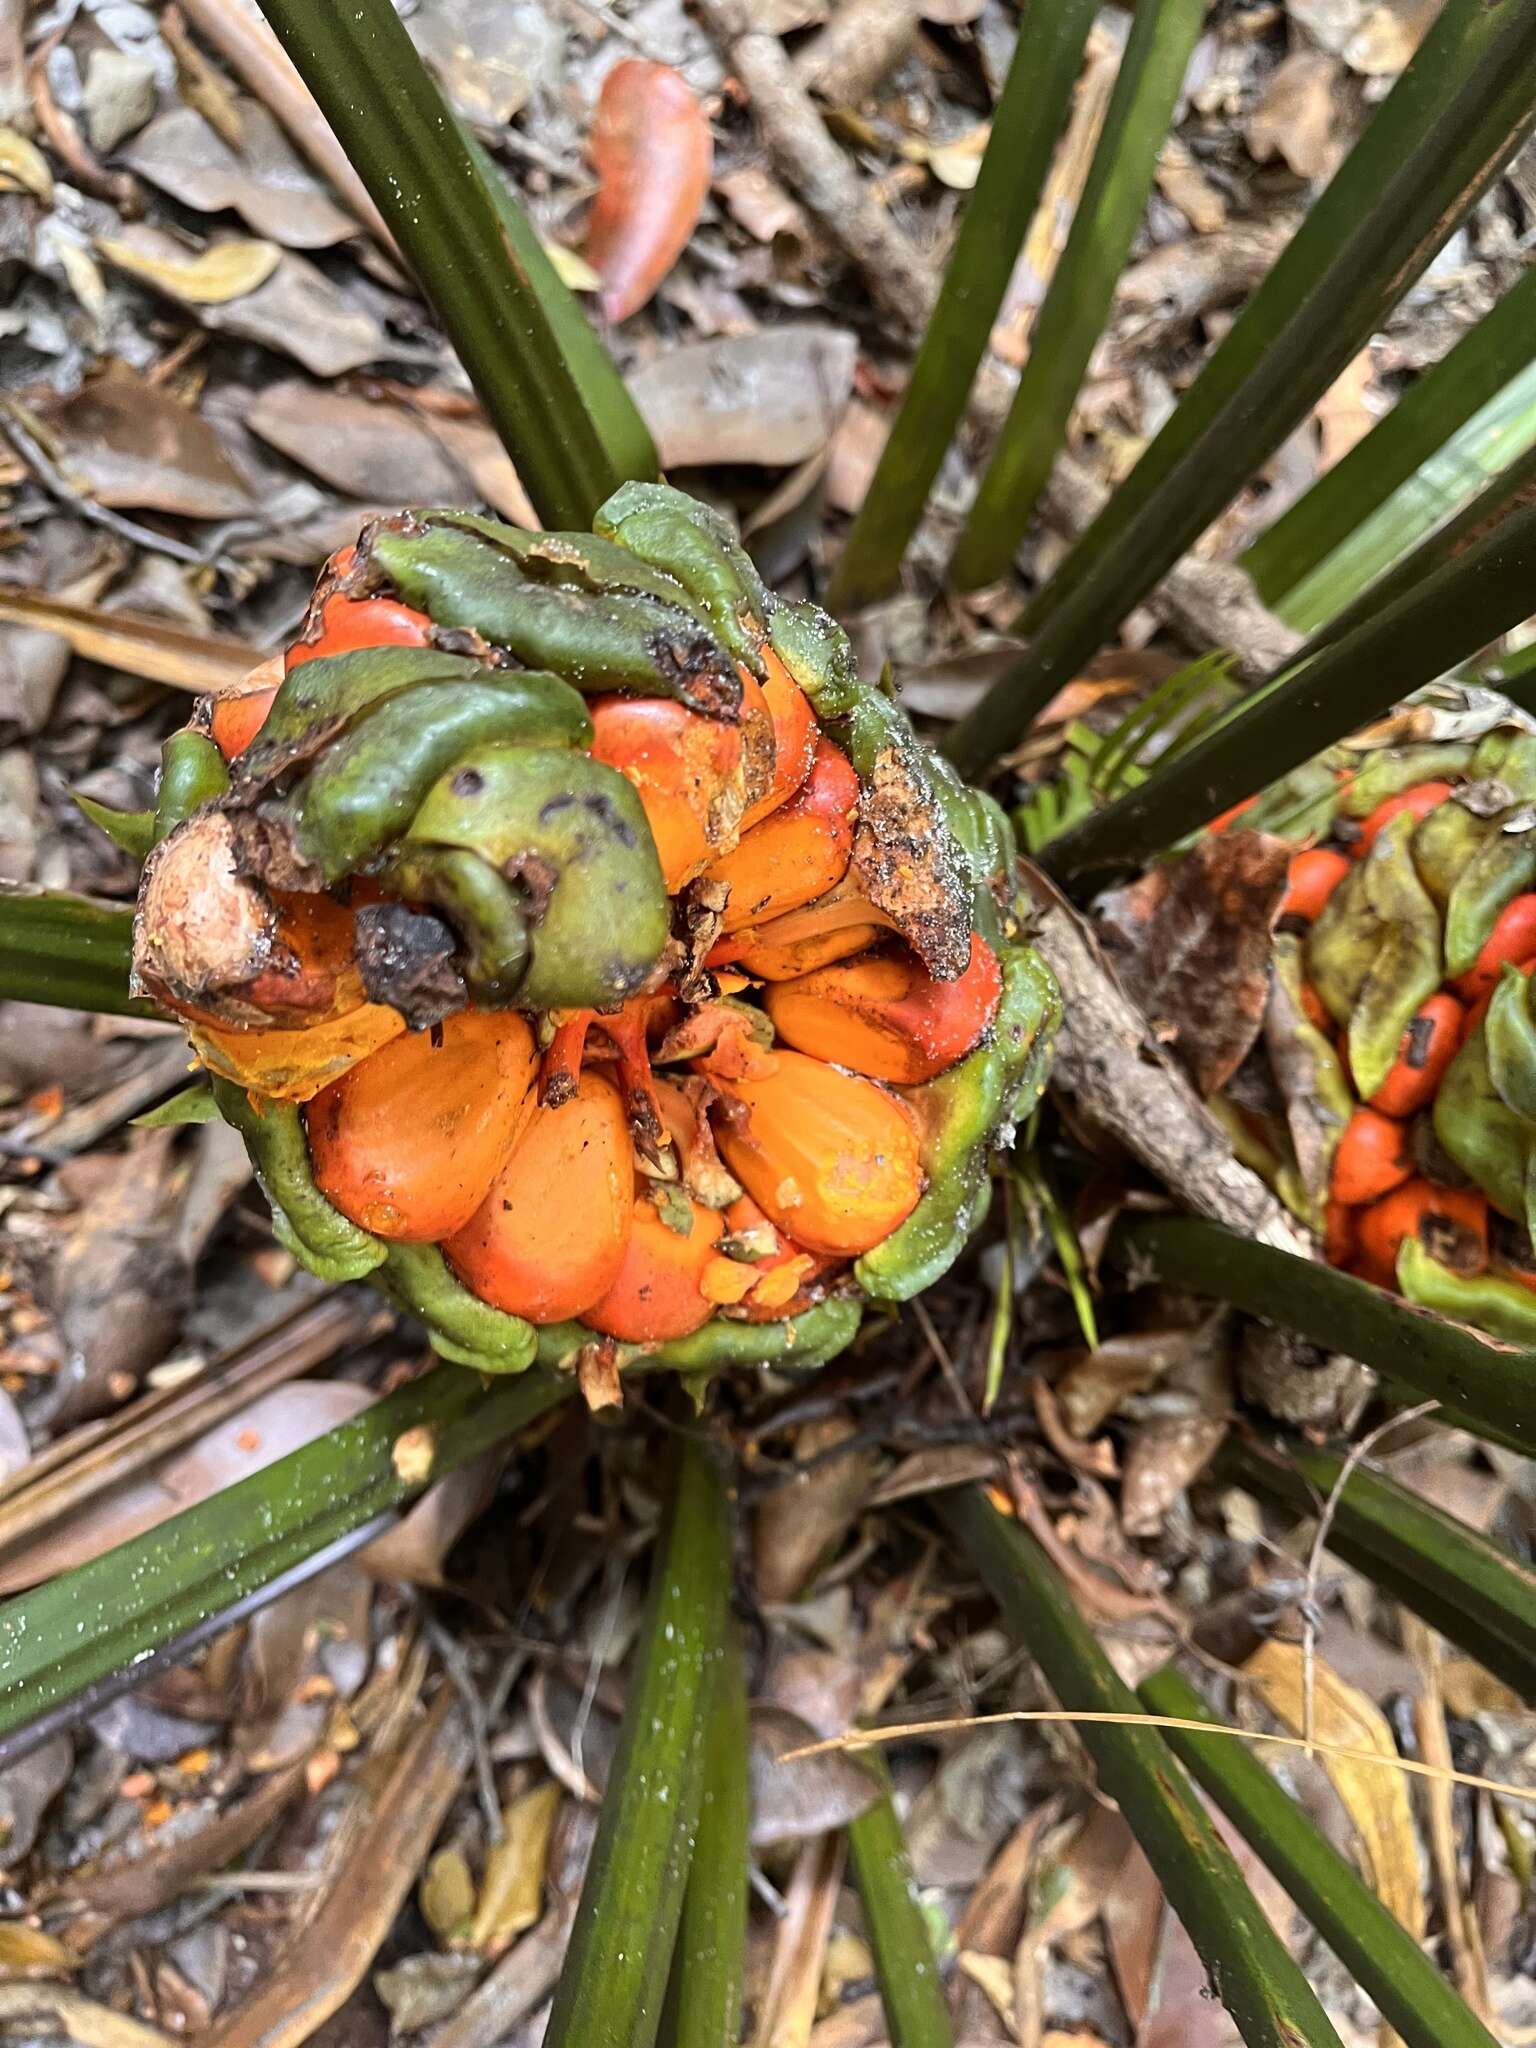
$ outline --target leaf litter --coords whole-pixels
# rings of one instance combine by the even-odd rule
[[[867,1797],[868,1767],[848,1754],[774,1761],[874,1716],[916,1725],[889,1753],[943,1967],[967,2040],[1147,2044],[1221,2038],[1202,1980],[1122,1840],[1117,1855],[1080,1752],[1053,1722],[960,1729],[975,1711],[1051,1712],[965,1569],[939,1550],[921,1503],[933,1486],[992,1479],[1050,1535],[1109,1648],[1142,1669],[1178,1647],[1172,1617],[1224,1616],[1252,1732],[1276,1737],[1294,1718],[1304,1545],[1293,1524],[1225,1491],[1207,1463],[1229,1427],[1238,1334],[1196,1326],[1186,1304],[1098,1280],[1101,1343],[1088,1347],[1050,1257],[1023,1275],[996,1404],[984,1406],[989,1284],[968,1269],[819,1381],[723,1389],[710,1424],[744,1475],[741,1549],[758,1794],[749,1977],[753,2016],[830,2048],[884,2039],[856,1904],[840,1885],[834,1833]],[[380,1999],[401,2035],[459,2048],[536,2039],[568,1931],[616,1728],[634,1603],[617,1602],[606,1558],[639,1584],[656,1511],[654,1454],[665,1426],[631,1388],[624,1432],[575,1418],[443,1483],[359,1558],[218,1637],[0,1773],[0,1855],[17,1916],[7,1923],[0,2021],[60,2024],[101,2048],[155,2048],[208,2027],[223,2047],[264,2036],[278,2015],[381,2039]],[[292,631],[313,563],[368,511],[429,496],[531,517],[437,330],[354,192],[316,167],[335,162],[311,108],[264,55],[239,0],[197,0],[157,21],[140,9],[53,10],[69,17],[31,95],[23,59],[54,26],[15,26],[0,38],[1,388],[16,427],[0,454],[4,579],[35,607],[0,613],[0,737],[29,772],[2,834],[13,878],[132,892],[75,817],[70,790],[125,808],[148,799],[158,745],[185,696]],[[518,0],[433,0],[410,18],[458,107],[492,147],[560,260],[596,274],[614,343],[667,462],[737,514],[791,594],[808,593],[826,556],[827,528],[859,502],[904,378],[907,358],[870,304],[921,302],[952,235],[1011,48],[1011,7],[809,0],[757,10],[855,181],[851,190],[897,229],[906,270],[883,280],[791,159],[794,131],[771,129],[713,30],[667,3],[544,10]],[[261,1205],[186,1130],[130,1138],[123,1106],[152,1071],[132,1022],[60,1023],[29,1049],[20,1011],[0,1019],[0,1578],[19,1586],[211,1492],[422,1367],[418,1334],[371,1303],[316,1336],[325,1295],[272,1244]],[[1211,15],[1108,330],[1080,397],[1071,452],[1097,479],[1122,474],[1290,234],[1311,190],[1422,34],[1428,9],[1337,0]],[[1331,1563],[1317,1585],[1320,1757],[1339,1773],[1343,1842],[1410,1926],[1427,1922],[1429,1837],[1390,1762],[1435,1764],[1407,1753],[1401,1610]],[[1139,942],[1145,996],[1199,1086],[1212,1088],[1241,1063],[1265,1009],[1255,962],[1270,915],[1262,863],[1169,883]],[[1268,484],[1295,492],[1512,280],[1520,225],[1507,194],[1480,211],[1319,408]],[[1491,1996],[1520,2025],[1533,2017],[1492,1881],[1518,1801],[1485,1787],[1533,1782],[1529,1716],[1464,1658],[1443,1665],[1444,1719],[1491,1881],[1467,1896]],[[1018,593],[936,603],[933,561],[920,542],[913,586],[862,627],[913,703],[941,724],[1006,660]],[[1106,65],[1089,70],[995,348],[1015,363],[1078,195]],[[1524,1498],[1491,1456],[1442,1431],[1413,1451],[1383,1454],[1429,1498],[1484,1504],[1491,1518]],[[1303,1929],[1287,1933],[1353,2039],[1373,2018]],[[1124,1153],[1073,1131],[1091,1174],[1097,1215],[1136,1193]],[[637,132],[617,157],[602,144],[610,108],[645,80]],[[1126,701],[1081,678],[1073,716],[1107,732]],[[942,519],[964,498],[971,453],[951,457],[937,500]],[[1031,574],[1050,566],[1062,535],[1048,519],[1026,549]],[[1121,651],[1131,696],[1166,645]],[[604,256],[601,190],[610,186],[622,254]],[[1260,499],[1240,505],[1217,538],[1239,546]],[[448,1682],[425,1623],[461,1646]],[[279,1377],[241,1399],[243,1359]],[[1069,725],[1030,764],[1049,776]]]

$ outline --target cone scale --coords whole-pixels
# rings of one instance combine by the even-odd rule
[[[986,1209],[989,1154],[1041,1089],[1058,998],[1020,923],[1008,823],[924,749],[897,705],[858,680],[842,633],[817,609],[777,599],[715,516],[663,486],[627,485],[598,512],[593,534],[532,534],[460,512],[425,512],[379,521],[325,568],[296,643],[172,738],[135,922],[136,987],[184,1020],[221,1110],[244,1134],[283,1243],[326,1278],[368,1277],[420,1317],[443,1355],[489,1372],[598,1353],[693,1371],[778,1360],[817,1364],[849,1342],[870,1299],[902,1299],[948,1268]]]
[[[1289,1141],[1284,1119],[1233,1108],[1274,1163],[1277,1190],[1320,1235],[1329,1261],[1428,1308],[1519,1344],[1536,1343],[1536,1005],[1536,736],[1514,721],[1488,724],[1473,738],[1382,745],[1370,735],[1313,761],[1210,830],[1270,829],[1297,840],[1275,940],[1270,1026],[1310,1062],[1310,1171]]]

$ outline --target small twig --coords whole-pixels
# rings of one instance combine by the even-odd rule
[[[52,496],[74,508],[84,519],[114,533],[134,545],[165,554],[175,560],[195,566],[205,566],[203,550],[148,528],[97,502],[72,482],[23,423],[14,401],[0,398],[0,431],[27,464],[41,484]]]
[[[1035,898],[1032,936],[1062,989],[1065,1017],[1053,1057],[1052,1088],[1074,1100],[1085,1120],[1108,1133],[1188,1207],[1203,1216],[1303,1258],[1314,1257],[1313,1247],[1260,1178],[1233,1158],[1229,1140],[1188,1081],[1153,1040],[1143,1017],[1125,994],[1084,919],[1046,877],[1025,862],[1020,867]]]
[[[985,1714],[854,1729],[845,1734],[781,1753],[773,1761],[786,1764],[829,1753],[915,1740],[938,1741],[954,1734],[995,1726],[1023,1724],[1051,1724],[1141,1727],[1191,1733],[1292,1749],[1310,1749],[1319,1757],[1395,1770],[1430,1781],[1449,1783],[1536,1805],[1536,1788],[1431,1764],[1397,1754],[1318,1740],[1309,1745],[1303,1737],[1245,1728],[1226,1723],[1144,1712],[1097,1710],[1034,1709],[1001,1711]]]
[[[27,81],[38,123],[48,143],[67,168],[72,182],[111,204],[126,217],[135,217],[143,210],[137,181],[126,171],[107,171],[89,148],[75,121],[56,104],[47,75],[47,60],[64,33],[65,23],[40,46],[27,69]]]
[[[502,1840],[503,1826],[490,1749],[488,1715],[464,1648],[457,1638],[429,1615],[426,1622],[426,1631],[462,1704],[472,1748],[472,1758],[477,1794],[486,1823],[488,1839],[494,1843]]]
[[[918,1294],[911,1302],[913,1313],[927,1343],[938,1363],[960,1413],[967,1418],[974,1416],[974,1408],[965,1389],[953,1357],[936,1328],[922,1296]]]
[[[604,1575],[612,1587],[605,1609],[600,1634],[589,1655],[580,1698],[572,1726],[569,1748],[575,1767],[585,1777],[584,1740],[597,1695],[608,1651],[616,1629],[626,1576],[626,1559],[620,1554],[611,1554],[605,1564]]]
[[[1318,1632],[1316,1602],[1323,1555],[1345,1489],[1351,1477],[1381,1438],[1399,1427],[1428,1415],[1439,1407],[1439,1400],[1429,1400],[1407,1411],[1393,1414],[1355,1443],[1344,1458],[1322,1508],[1307,1559],[1300,1606],[1302,1626],[1303,1688],[1303,1737],[1311,1756],[1315,1727],[1316,1640]]]
[[[871,195],[825,127],[816,108],[777,36],[753,26],[742,0],[699,0],[698,11],[720,43],[726,60],[747,91],[759,128],[783,175],[822,226],[862,272],[873,297],[913,340],[925,330],[938,292],[932,267]]]

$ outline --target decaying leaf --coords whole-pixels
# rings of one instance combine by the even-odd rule
[[[55,1381],[54,1423],[86,1419],[108,1409],[134,1389],[145,1371],[160,1360],[176,1332],[190,1295],[190,1271],[176,1240],[171,1191],[173,1132],[147,1131],[138,1133],[104,1187],[84,1206],[54,1265],[50,1291],[66,1356]]]
[[[273,383],[257,395],[246,415],[246,424],[263,440],[334,487],[374,506],[471,503],[483,497],[512,520],[537,525],[517,477],[490,428],[479,420],[452,419],[291,379]]]
[[[621,321],[645,305],[687,245],[708,192],[713,165],[713,141],[699,100],[680,73],[667,65],[640,58],[626,58],[609,71],[601,89],[589,147],[600,183],[587,227],[586,256],[603,279],[602,306],[609,319]]]
[[[1183,1327],[1160,1331],[1126,1332],[1107,1339],[1069,1367],[1054,1387],[1061,1416],[1071,1434],[1083,1441],[1093,1436],[1117,1411],[1124,1400],[1156,1384],[1197,1338],[1197,1331]]]
[[[54,189],[52,172],[45,157],[37,146],[13,127],[0,127],[0,190],[26,190],[45,204],[51,203]]]
[[[1247,141],[1252,155],[1262,163],[1279,157],[1300,177],[1316,180],[1330,175],[1338,155],[1334,134],[1334,117],[1341,67],[1337,59],[1321,51],[1301,49],[1288,56],[1274,72],[1260,102],[1248,120]]]
[[[155,119],[122,149],[119,157],[140,175],[185,205],[207,214],[234,209],[256,233],[292,249],[326,248],[356,233],[357,224],[296,155],[271,113],[256,100],[242,98],[237,102],[243,143],[237,154],[204,117],[189,106],[175,107]]]
[[[8,1870],[29,1854],[48,1808],[69,1780],[74,1766],[74,1743],[68,1734],[58,1732],[0,1774],[0,1870]]]
[[[1128,992],[1145,1012],[1155,1036],[1177,1054],[1203,1097],[1223,1087],[1252,1046],[1261,1026],[1268,993],[1270,936],[1285,889],[1291,847],[1277,836],[1239,829],[1203,836],[1181,860],[1156,866],[1106,900],[1100,929]]]
[[[549,1779],[512,1800],[502,1811],[503,1838],[489,1849],[480,1895],[468,1936],[469,1945],[484,1955],[497,1956],[519,1934],[536,1923],[540,1916],[552,1828],[560,1804],[561,1787]]]
[[[313,263],[270,242],[223,242],[191,260],[181,242],[144,223],[127,223],[116,237],[97,243],[108,260],[195,310],[202,327],[254,341],[288,356],[319,377],[335,377],[379,359],[390,347],[381,324]]]
[[[146,281],[186,305],[215,306],[246,295],[270,278],[282,254],[277,245],[268,241],[232,239],[213,243],[196,255],[180,250],[170,237],[156,237],[165,247],[154,251],[129,234],[117,237],[97,237],[95,247],[114,266]]]
[[[0,624],[59,639],[77,654],[145,679],[203,695],[239,684],[261,658],[260,652],[226,637],[193,635],[149,620],[141,620],[94,605],[68,602],[42,593],[7,590],[0,594]]]
[[[1356,1828],[1365,1872],[1383,1903],[1416,1939],[1424,1932],[1425,1914],[1418,1839],[1405,1776],[1396,1770],[1323,1754],[1320,1760]],[[1319,1740],[1395,1760],[1399,1752],[1386,1716],[1363,1692],[1345,1682],[1319,1655],[1312,1660],[1312,1731]],[[1303,1734],[1306,1720],[1306,1661],[1299,1645],[1271,1639],[1261,1646],[1244,1667],[1270,1711],[1292,1734]]]
[[[534,0],[429,0],[411,18],[411,34],[420,53],[436,73],[457,111],[480,130],[503,128],[527,103],[535,77],[551,89],[561,64],[564,31],[560,18]]]
[[[106,506],[155,510],[190,518],[215,520],[235,517],[253,510],[251,496],[211,426],[164,388],[150,383],[127,365],[117,362],[69,398],[35,408],[58,445],[66,467],[92,496]]]
[[[1227,1433],[1226,1419],[1192,1412],[1158,1416],[1140,1423],[1130,1437],[1124,1460],[1121,1494],[1121,1522],[1126,1534],[1143,1539],[1158,1535],[1172,1506],[1209,1464]]]
[[[475,1906],[475,1885],[468,1861],[462,1849],[454,1844],[437,1851],[428,1861],[418,1888],[418,1902],[422,1916],[437,1939],[446,1945],[458,1942],[466,1934]]]
[[[837,1750],[784,1762],[787,1752],[815,1743],[817,1732],[798,1716],[777,1705],[756,1702],[751,1709],[749,1740],[749,1773],[752,1801],[751,1841],[755,1848],[777,1842],[807,1840],[841,1827],[867,1810],[879,1795],[879,1783],[867,1763],[852,1752]]]
[[[818,324],[778,326],[771,334],[729,336],[661,351],[629,377],[630,390],[653,435],[663,463],[670,468],[735,463],[791,468],[825,446],[850,396],[858,343],[852,331]]]
[[[796,1459],[803,1464],[822,1457],[800,1476],[769,1493],[758,1507],[754,1523],[753,1549],[759,1597],[770,1605],[792,1599],[800,1590],[819,1561],[834,1550],[864,1507],[873,1483],[876,1462],[868,1449],[826,1457],[855,1432],[847,1418],[834,1416],[804,1426],[796,1435]]]

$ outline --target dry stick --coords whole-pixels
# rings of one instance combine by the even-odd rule
[[[202,2036],[208,2048],[299,2048],[341,2007],[366,1974],[411,1889],[468,1768],[471,1748],[452,1692],[446,1689],[414,1730],[390,1768],[346,1865],[327,1897],[285,1949],[252,1998]]]
[[[1189,1209],[1305,1259],[1313,1256],[1313,1247],[1259,1177],[1231,1157],[1230,1142],[1190,1084],[1151,1038],[1144,1018],[1122,988],[1087,924],[1047,878],[1027,863],[1020,864],[1035,899],[1034,940],[1061,987],[1065,1012],[1052,1067],[1052,1088],[1073,1099],[1084,1118],[1116,1139]]]
[[[87,1423],[46,1449],[0,1493],[0,1551],[9,1549],[75,1511],[105,1488],[136,1476],[273,1389],[313,1369],[344,1346],[359,1343],[391,1322],[388,1307],[359,1293],[328,1292],[214,1359],[196,1384],[152,1390],[105,1422]]]
[[[301,77],[271,29],[247,0],[182,0],[183,12],[229,64],[249,90],[267,106],[314,168],[329,182],[369,235],[395,260],[402,260],[385,224]]]
[[[1441,1403],[1433,1398],[1402,1413],[1394,1413],[1351,1446],[1342,1463],[1319,1516],[1307,1558],[1301,1605],[1303,1668],[1303,1735],[1310,1757],[1315,1737],[1316,1654],[1318,1630],[1316,1608],[1323,1556],[1349,1479],[1385,1435],[1436,1410]]]
[[[1302,1737],[1177,1716],[1133,1711],[1048,1709],[1016,1710],[856,1729],[781,1753],[774,1761],[785,1765],[830,1753],[916,1740],[938,1741],[953,1734],[1006,1725],[1125,1726],[1186,1732],[1276,1748],[1307,1750],[1318,1757],[1396,1771],[1417,1778],[1486,1792],[1525,1804],[1536,1804],[1536,1788],[1367,1748],[1314,1739],[1310,1744]]]
[[[793,65],[802,85],[833,105],[851,105],[863,99],[901,62],[916,39],[921,14],[917,0],[842,0],[826,25],[797,55]]]
[[[926,327],[938,290],[932,268],[872,196],[828,131],[776,35],[753,27],[741,0],[699,0],[698,11],[720,44],[725,59],[747,91],[758,126],[785,179],[823,227],[864,274],[872,296],[914,340]]]

